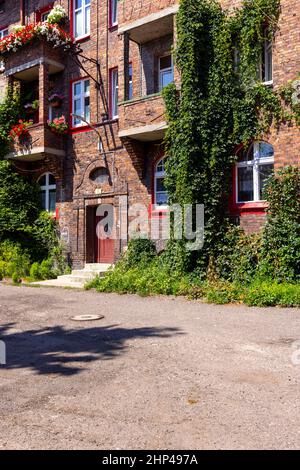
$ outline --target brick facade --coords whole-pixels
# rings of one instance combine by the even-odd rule
[[[117,229],[121,230],[119,217],[128,218],[124,201],[127,197],[129,205],[135,202],[149,206],[153,201],[153,174],[155,162],[163,154],[162,139],[165,127],[164,106],[158,87],[158,58],[172,51],[176,34],[175,14],[178,0],[118,0],[118,27],[110,27],[109,10],[109,0],[91,0],[91,15],[90,34],[79,42],[82,57],[76,62],[74,55],[38,44],[27,46],[7,56],[6,71],[25,64],[35,64],[35,60],[40,59],[34,80],[38,81],[40,107],[38,123],[31,128],[33,145],[40,148],[40,158],[16,158],[16,166],[35,180],[45,172],[51,172],[57,180],[57,210],[60,226],[73,266],[82,267],[86,261],[94,262],[94,239],[93,212],[99,204],[113,204],[118,222]],[[300,70],[300,4],[293,5],[289,0],[282,0],[282,11],[274,47],[274,87],[278,86],[295,77]],[[53,92],[63,93],[65,97],[60,112],[70,119],[72,82],[85,77],[90,78],[90,121],[94,127],[71,128],[67,136],[56,136],[47,127],[48,111],[48,95]],[[299,165],[300,141],[298,129],[283,126],[279,132],[272,131],[266,138],[274,147],[276,168],[287,164]],[[24,18],[26,24],[38,20],[38,10],[44,11],[48,4],[61,4],[68,13],[68,18],[63,27],[72,32],[74,28],[72,18],[73,1],[27,0]],[[264,208],[245,205],[232,213],[247,231],[258,230],[264,218]],[[119,118],[109,119],[111,107],[110,94],[110,80],[111,70],[117,67],[119,74]],[[21,23],[20,0],[10,0],[6,9],[0,16],[0,28]],[[108,177],[104,183],[94,182],[91,177],[94,171],[101,167],[107,169]],[[128,64],[132,64],[133,78],[132,83],[133,97],[128,101]],[[126,239],[115,241],[114,258],[118,257],[126,244]],[[238,6],[239,2],[223,0],[222,5],[226,7]],[[7,80],[15,77],[1,77],[0,85],[4,86]],[[176,69],[174,75],[176,85],[180,83]],[[27,72],[18,77],[29,81]],[[102,149],[98,146],[101,135]]]

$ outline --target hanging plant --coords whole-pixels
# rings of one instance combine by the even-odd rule
[[[47,22],[50,24],[55,24],[60,23],[66,19],[67,15],[66,10],[60,5],[56,5],[50,12],[47,18],[46,22]]]
[[[62,135],[67,134],[68,130],[68,124],[67,124],[65,116],[61,116],[61,117],[53,119],[52,121],[50,120],[48,120],[48,125],[51,130],[55,133],[59,135]]]
[[[50,95],[48,100],[52,107],[56,108],[61,107],[64,97],[64,96],[57,93],[52,93],[54,94]]]
[[[26,112],[26,114],[34,114],[37,110],[39,107],[39,100],[35,100],[32,102],[26,103],[24,106],[24,108]]]

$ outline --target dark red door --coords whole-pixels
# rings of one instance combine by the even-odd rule
[[[95,234],[96,232],[95,241],[95,263],[114,263],[114,239],[108,238],[98,237],[99,230],[97,230],[97,224],[106,216],[99,216],[95,215]],[[104,226],[104,231],[107,232],[108,230],[108,225]]]

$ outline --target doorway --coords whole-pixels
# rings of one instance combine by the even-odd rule
[[[86,263],[101,263],[110,264],[114,262],[114,253],[115,243],[114,239],[110,238],[98,238],[97,233],[97,227],[99,223],[107,215],[101,216],[96,216],[97,206],[93,206],[91,207],[87,207],[87,224],[86,251]],[[104,226],[104,231],[107,232],[108,230],[108,225]]]

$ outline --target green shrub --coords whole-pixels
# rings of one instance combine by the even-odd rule
[[[12,280],[13,284],[20,284],[21,282],[20,276],[19,276],[17,272],[14,272],[12,276]]]
[[[249,288],[246,292],[244,296],[244,301],[247,305],[252,306],[257,306],[261,307],[268,306],[296,307],[300,307],[300,284],[288,284],[266,283],[261,283],[259,284],[255,284]]]
[[[86,285],[87,289],[95,288],[100,292],[115,292],[123,294],[128,293],[138,294],[143,296],[155,294],[174,295],[188,295],[190,287],[190,279],[186,276],[177,276],[176,273],[171,274],[168,270],[162,268],[157,258],[149,264],[128,269],[120,263],[103,278],[96,278]]]
[[[140,239],[133,239],[129,241],[128,248],[123,260],[124,265],[128,268],[134,267],[140,264],[146,264],[150,262],[156,254],[155,244],[151,240],[139,238]]]
[[[267,222],[263,234],[260,273],[261,278],[267,278],[281,282],[292,282],[300,280],[300,176],[300,171],[296,168],[289,167],[279,171],[277,174],[269,179],[266,186],[266,197],[269,203]]]
[[[30,269],[30,279],[34,281],[37,281],[42,279],[42,277],[40,269],[40,265],[38,262],[34,262],[36,263],[33,263]]]
[[[225,304],[237,302],[241,302],[243,295],[244,289],[240,286],[233,283],[225,282],[218,282],[220,283],[213,284],[207,283],[203,289],[203,297],[210,303],[221,304]]]
[[[260,260],[261,244],[261,234],[256,234],[246,235],[240,227],[230,226],[225,234],[219,255],[215,261],[215,267],[219,278],[227,281],[240,283],[242,285],[251,283],[256,275],[258,266]]]
[[[40,271],[42,280],[43,279],[50,279],[56,276],[54,275],[53,270],[53,263],[52,259],[45,259],[47,260],[43,260],[40,266]]]
[[[7,240],[0,243],[0,267],[3,277],[11,277],[15,273],[20,277],[24,277],[28,276],[30,269],[30,257],[27,251],[23,251],[20,245]]]

